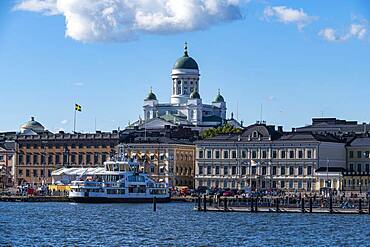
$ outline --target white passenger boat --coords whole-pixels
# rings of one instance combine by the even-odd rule
[[[139,166],[137,162],[123,161],[109,161],[104,163],[105,169],[101,169],[92,176],[87,176],[81,175],[79,180],[73,181],[70,187],[69,197],[73,202],[90,203],[124,203],[129,202],[136,203],[153,202],[155,196],[156,202],[168,202],[170,199],[170,193],[168,185],[164,183],[159,183],[154,181],[145,172],[139,172]]]

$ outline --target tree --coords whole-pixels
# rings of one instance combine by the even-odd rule
[[[236,128],[231,125],[226,123],[226,124],[220,126],[215,128],[208,129],[204,131],[201,133],[201,137],[204,139],[216,136],[218,135],[233,134],[241,133],[241,129],[240,128]]]

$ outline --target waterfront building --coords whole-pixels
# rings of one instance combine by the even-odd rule
[[[86,134],[80,133],[66,133],[62,131],[58,133],[54,134],[44,129],[41,124],[33,119],[21,127],[21,133],[16,136],[15,141],[15,150],[16,154],[14,164],[14,176],[15,186],[26,183],[34,185],[45,184],[51,183],[51,175],[52,171],[62,167],[95,167],[100,166],[108,159],[115,154],[115,149],[119,142],[119,135],[117,131],[111,133],[99,132]]]
[[[333,135],[324,135],[307,132],[283,132],[282,128],[268,125],[259,122],[243,129],[240,134],[227,134],[201,140],[196,142],[196,152],[195,187],[204,186],[211,188],[219,188],[242,189],[249,187],[256,190],[275,189],[287,191],[318,191],[328,187],[339,190],[341,186],[341,173],[336,172],[346,167],[345,143]],[[325,177],[319,176],[325,169]]]
[[[195,150],[194,140],[198,138],[199,133],[189,128],[184,128],[181,126],[166,126],[168,127],[157,129],[139,128],[123,130],[120,134],[120,142],[119,149],[121,154],[128,158],[137,159],[142,165],[141,169],[145,171],[152,178],[159,182],[164,181],[173,187],[178,186],[186,186],[190,188],[194,187]]]
[[[361,135],[354,138],[347,144],[347,164],[346,171],[343,175],[343,190],[348,191],[365,192],[370,190],[370,138],[368,133]]]
[[[172,69],[171,77],[172,79],[171,87],[172,95],[169,103],[159,103],[157,97],[151,89],[147,97],[145,98],[143,108],[145,121],[155,118],[161,118],[163,119],[179,125],[195,126],[200,129],[220,125],[226,120],[226,102],[221,94],[219,90],[215,98],[211,104],[204,104],[200,92],[200,71],[197,63],[188,53],[187,45],[185,45],[184,55],[178,59]]]
[[[10,187],[13,185],[13,181],[14,171],[13,172],[14,163],[13,165],[14,160],[15,148],[15,142],[13,141],[2,141],[4,142],[0,142],[0,190],[5,188]]]

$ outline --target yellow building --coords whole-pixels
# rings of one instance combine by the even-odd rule
[[[190,188],[194,188],[194,177],[195,155],[195,146],[191,144],[178,142],[167,138],[155,138],[157,142],[151,142],[149,137],[146,142],[142,142],[122,144],[119,146],[126,157],[134,158],[138,159],[141,164],[141,169],[148,173],[148,175],[157,181],[164,181],[173,187],[180,186],[187,186]]]
[[[355,138],[347,144],[347,172],[344,173],[343,180],[343,188],[345,191],[349,191],[364,192],[369,191],[370,187],[370,137],[366,136],[361,136]]]

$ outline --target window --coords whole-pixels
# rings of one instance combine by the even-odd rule
[[[265,159],[267,158],[267,154],[266,150],[263,150],[262,153],[262,158]]]
[[[37,164],[38,162],[38,156],[39,155],[35,154],[33,156],[33,164]]]
[[[311,166],[307,166],[307,175],[312,175],[312,167]]]
[[[48,156],[48,164],[52,164],[53,162],[53,156],[54,155],[50,154]]]
[[[285,188],[285,181],[281,181],[280,183],[280,187],[283,188]]]
[[[33,171],[33,177],[38,177],[38,172],[35,168]]]
[[[289,181],[289,188],[294,188],[294,182],[293,181]]]
[[[244,160],[247,156],[246,153],[246,151],[245,150],[242,150],[241,155]]]
[[[223,157],[224,159],[228,159],[229,157],[229,153],[226,149],[223,153]]]
[[[261,184],[263,184],[261,186],[262,188],[266,188],[266,183],[264,179]]]
[[[311,181],[307,181],[307,190],[311,190]]]
[[[28,169],[26,169],[26,177],[30,177],[30,170]]]
[[[105,162],[107,158],[105,153],[103,153],[102,156],[102,162]],[[82,158],[81,160],[80,164],[82,162]],[[81,155],[81,157],[82,157],[82,156]]]
[[[272,158],[277,158],[277,152],[278,151],[274,150],[272,152]]]
[[[224,175],[228,175],[228,167],[226,166],[224,166]]]
[[[312,158],[312,152],[313,151],[309,150],[307,152],[307,158],[310,158],[308,159]]]
[[[253,166],[251,171],[252,175],[256,175],[256,166]]]
[[[40,170],[40,176],[43,177],[44,177],[44,170]]]
[[[19,177],[23,176],[23,171],[24,170],[20,169],[18,171],[18,176],[21,176]]]
[[[220,174],[220,168],[221,167],[217,166],[215,168],[215,174],[218,175]]]
[[[286,158],[286,153],[283,149],[281,152],[281,158],[284,159]]]
[[[213,151],[209,150],[207,152],[207,158],[210,159],[212,158],[212,152]]]
[[[207,166],[207,175],[211,175],[211,169],[212,171],[211,167],[212,166]]]
[[[286,173],[285,168],[285,166],[281,166],[280,170],[280,174],[283,175],[287,174]]]
[[[56,164],[60,164],[60,156],[58,153],[55,158],[56,158]]]
[[[236,159],[237,157],[236,158],[237,155],[235,150],[233,150],[232,153],[232,159]]]
[[[354,171],[354,165],[352,163],[348,165],[350,166],[349,169],[350,171]]]
[[[298,158],[301,159],[303,158],[303,152],[304,151],[300,150],[298,152]]]
[[[241,171],[242,175],[246,175],[246,166],[242,166]]]
[[[221,151],[217,150],[215,152],[215,158],[218,159],[220,158],[220,152]]]
[[[45,164],[45,154],[42,154],[41,157],[41,164]]]
[[[357,164],[357,172],[361,173],[360,172],[362,171],[361,166],[361,164]]]
[[[304,167],[300,166],[298,168],[298,175],[303,175],[303,168]]]
[[[235,175],[236,173],[236,166],[232,166],[232,175]]]
[[[198,155],[198,157],[202,159],[204,155],[203,150],[199,150]]]
[[[289,175],[294,175],[294,168],[295,167],[291,166],[289,168]]]
[[[252,159],[256,159],[257,157],[257,151],[253,150],[252,153]]]
[[[203,173],[203,166],[199,166],[199,175],[202,175]]]
[[[266,175],[267,171],[266,166],[262,166],[262,175]]]
[[[224,184],[224,188],[227,188],[228,187],[228,183],[225,179]]]
[[[298,188],[301,189],[303,188],[303,184],[302,181],[298,181]]]
[[[272,175],[276,175],[277,173],[277,168],[278,167],[274,166],[272,168]]]
[[[30,164],[30,156],[28,153],[26,156],[26,164]]]
[[[367,165],[366,163],[365,168],[366,173],[370,173],[370,168],[368,163]]]
[[[53,170],[49,169],[48,172],[47,176],[50,177],[51,177],[52,171]]]
[[[23,164],[23,155],[21,153],[19,156],[19,163],[22,164]]]
[[[292,151],[289,151],[289,158],[294,159],[292,158],[296,158],[295,157],[294,151],[290,150]]]
[[[357,151],[357,158],[361,158],[362,156],[362,152],[361,151]]]
[[[354,152],[353,151],[349,151],[349,156],[350,158],[354,158]]]

